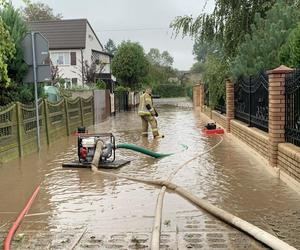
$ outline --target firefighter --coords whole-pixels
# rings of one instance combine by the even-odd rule
[[[157,121],[155,117],[159,117],[157,112],[153,106],[153,103],[151,95],[151,88],[147,87],[145,91],[140,97],[140,101],[138,110],[138,114],[141,118],[142,122],[142,135],[144,136],[148,136],[148,128],[149,124],[150,124],[154,138],[159,138],[164,136],[160,136],[158,130],[157,125]]]

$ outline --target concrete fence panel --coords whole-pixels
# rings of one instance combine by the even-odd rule
[[[94,99],[92,96],[86,99],[80,98],[79,97],[72,100],[65,98],[55,103],[44,100],[40,100],[38,105],[39,109],[40,136],[41,140],[41,145],[47,145],[67,135],[69,135],[76,130],[78,126],[91,126],[94,122]],[[34,105],[25,105],[18,102],[0,108],[0,164],[32,152],[37,151],[37,136],[36,111]],[[104,96],[103,100],[104,104],[103,108],[105,109],[105,105],[108,106],[106,113],[110,113],[110,103],[105,103],[110,100],[109,96],[104,91]]]

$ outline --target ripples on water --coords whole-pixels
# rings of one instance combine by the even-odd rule
[[[42,190],[31,211],[36,212],[50,212],[50,215],[40,217],[36,220],[46,223],[44,229],[54,233],[48,238],[57,237],[57,232],[67,228],[75,230],[86,226],[90,229],[105,231],[132,231],[151,232],[156,199],[159,190],[154,187],[121,179],[105,178],[86,169],[61,169],[62,162],[72,161],[76,157],[77,151],[76,138],[69,138],[55,143],[48,150],[44,149],[39,155],[26,156],[21,162],[14,162],[14,166],[2,166],[0,179],[13,172],[14,177],[9,177],[7,181],[2,182],[1,188],[22,179],[9,193],[13,197],[23,197],[17,201],[12,202],[2,190],[1,195],[6,203],[0,205],[2,211],[10,210],[15,207],[19,209],[31,192],[34,183],[42,180]],[[299,230],[300,215],[294,212],[300,209],[299,196],[275,178],[271,177],[263,168],[260,161],[231,139],[225,138],[224,142],[214,151],[195,160],[181,170],[174,178],[174,182],[187,188],[197,195],[210,201],[218,206],[270,230],[266,225],[280,214],[291,214],[287,222]],[[140,121],[135,112],[122,113],[101,124],[94,127],[94,132],[113,132],[118,143],[123,142],[134,143],[156,151],[165,153],[182,151],[181,143],[187,145],[189,149],[159,160],[125,150],[119,150],[116,157],[131,159],[131,163],[116,172],[139,177],[157,179],[166,179],[170,172],[184,162],[218,143],[219,137],[205,137],[201,135],[200,129],[203,125],[198,116],[187,107],[159,106],[160,115],[158,119],[160,131],[165,135],[164,139],[156,140],[140,138]],[[166,199],[164,212],[168,211],[166,216],[171,219],[177,216],[180,211],[194,211],[194,207],[174,194],[169,194]],[[204,212],[196,210],[199,215]]]

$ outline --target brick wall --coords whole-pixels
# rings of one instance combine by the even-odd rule
[[[288,143],[280,143],[278,146],[278,165],[277,165],[280,169],[281,170],[294,179],[299,182],[300,182],[300,148],[292,144]]]
[[[193,103],[194,107],[200,107],[201,103],[201,88],[199,84],[194,86],[193,87]]]
[[[212,111],[212,119],[220,125],[221,127],[226,128],[226,116],[223,115],[216,111]]]
[[[230,125],[231,129],[231,133],[247,144],[255,150],[262,156],[267,159],[268,159],[268,133],[262,131],[256,128],[249,128],[245,123],[235,120],[231,120],[231,124]]]
[[[202,108],[202,112],[210,118],[212,118],[211,115],[211,108],[207,107],[208,106],[203,106]]]

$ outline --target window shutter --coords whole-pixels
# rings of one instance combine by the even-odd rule
[[[76,65],[76,52],[70,52],[71,61],[71,65]]]
[[[78,83],[78,79],[76,78],[72,78],[72,84],[77,84]]]

